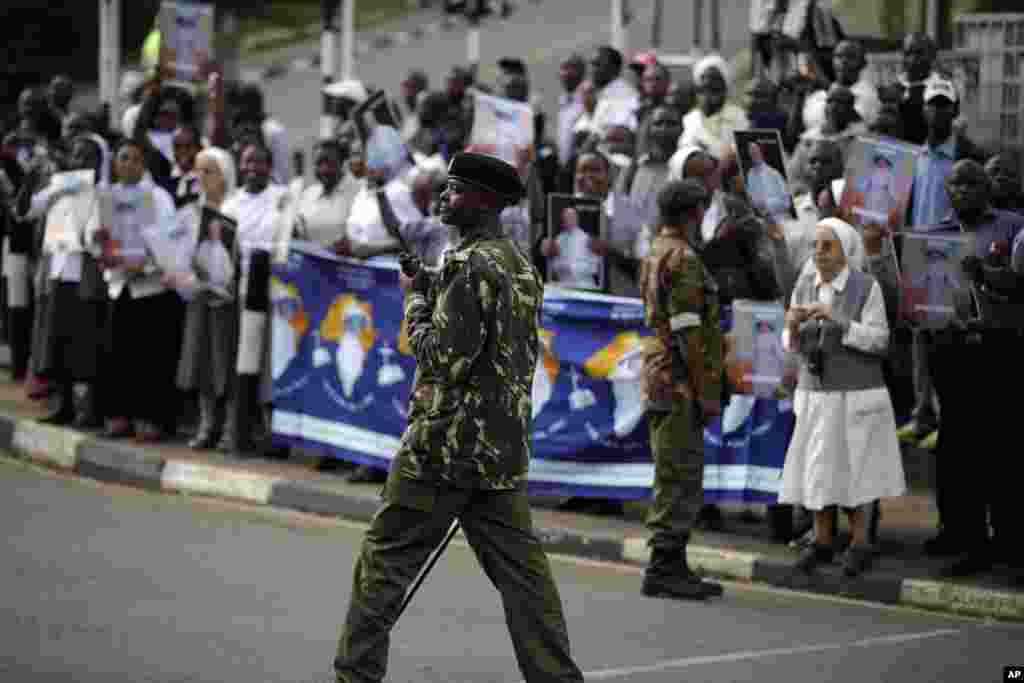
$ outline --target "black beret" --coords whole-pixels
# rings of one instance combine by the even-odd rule
[[[525,63],[521,59],[510,57],[504,57],[506,58],[499,59],[497,63],[500,69],[507,74],[522,76],[526,77],[527,73]]]
[[[478,153],[462,152],[455,155],[449,164],[448,173],[449,180],[454,179],[488,192],[494,193],[511,202],[519,201],[525,194],[525,189],[517,171],[513,166],[496,157]]]

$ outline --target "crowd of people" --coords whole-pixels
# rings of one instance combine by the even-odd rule
[[[1009,513],[1010,454],[1000,439],[1014,404],[979,400],[993,376],[1021,379],[1013,344],[1022,342],[1015,306],[1024,272],[1024,199],[1016,156],[985,153],[970,140],[970,123],[959,116],[960,92],[936,67],[936,47],[926,35],[912,34],[904,41],[904,72],[895,83],[871,83],[862,45],[846,39],[774,80],[761,75],[739,93],[729,63],[716,54],[699,60],[689,80],[676,82],[654,53],[639,53],[630,60],[609,46],[561,62],[557,112],[534,111],[533,147],[516,155],[526,198],[500,212],[503,228],[547,279],[594,281],[595,256],[608,263],[605,292],[641,297],[643,267],[659,223],[623,219],[623,207],[644,205],[675,181],[689,181],[707,192],[690,244],[714,278],[718,301],[783,301],[789,309],[782,347],[804,358],[812,345],[804,328],[841,302],[866,318],[837,329],[832,346],[844,349],[846,376],[835,391],[855,396],[836,404],[819,396],[797,399],[797,425],[779,499],[815,511],[803,568],[831,558],[836,506],[851,510],[855,573],[865,569],[880,497],[903,493],[902,470],[885,433],[934,449],[941,528],[925,552],[959,557],[948,571],[961,575],[1024,559]],[[74,112],[68,78],[25,91],[4,126],[0,173],[5,322],[15,381],[25,381],[30,397],[53,402],[47,421],[149,442],[188,432],[190,447],[246,454],[269,451],[267,360],[240,353],[243,339],[253,336],[245,312],[251,270],[267,266],[261,255],[293,239],[309,240],[340,255],[364,259],[394,258],[408,245],[428,268],[440,265],[450,244],[436,210],[452,157],[471,146],[475,90],[526,103],[534,102],[527,65],[518,57],[500,60],[497,83],[478,83],[473,69],[454,67],[434,89],[429,74],[412,69],[394,90],[401,154],[392,158],[355,115],[312,149],[313,184],[292,173],[288,131],[267,112],[258,85],[224,86],[214,74],[199,96],[153,75],[130,86],[133,104],[114,128],[102,112]],[[978,296],[944,328],[927,331],[900,318],[899,236],[875,224],[851,233],[840,202],[846,157],[853,141],[868,133],[920,145],[906,229],[974,234],[975,253],[964,266]],[[764,163],[762,147],[748,147],[755,169],[744,173],[733,134],[748,129],[777,129],[787,156],[788,196],[770,205],[750,201],[749,182],[780,192],[781,177]],[[608,220],[605,234],[584,233],[572,207],[559,214],[567,233],[549,236],[546,197],[554,192],[599,201]],[[352,82],[337,90],[355,111],[377,91],[371,84]],[[357,481],[382,480],[383,473],[362,466],[348,475]],[[801,367],[797,393],[815,379],[813,368]],[[891,395],[894,420],[876,420]],[[834,425],[830,437],[815,431],[818,419]],[[64,225],[64,239],[48,239],[57,224]],[[966,453],[985,453],[987,467]],[[69,171],[94,171],[89,181]]]

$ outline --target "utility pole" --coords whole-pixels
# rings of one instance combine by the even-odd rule
[[[611,45],[624,56],[627,49],[627,34],[624,20],[623,5],[623,0],[611,0]]]
[[[119,86],[121,39],[121,0],[99,0],[99,18],[100,48],[99,61],[100,99],[107,107],[110,129],[119,128],[120,116]]]
[[[342,79],[346,80],[355,79],[355,16],[356,0],[342,0],[344,7],[343,17],[342,56],[342,62],[341,69]]]
[[[337,78],[338,64],[340,27],[338,22],[345,0],[322,0],[322,10],[323,28],[321,36],[321,62],[322,82],[325,87]],[[335,118],[329,112],[327,96],[323,95],[320,122],[320,138],[329,138],[333,133],[336,126]]]
[[[662,37],[662,24],[663,18],[664,0],[654,0],[652,16],[651,48],[657,49],[661,47]]]

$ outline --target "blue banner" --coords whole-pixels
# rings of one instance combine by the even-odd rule
[[[271,286],[272,319],[273,431],[278,444],[308,448],[359,463],[388,467],[406,424],[406,406],[416,368],[403,327],[403,299],[396,266],[339,259],[308,245],[293,245],[287,263],[275,265]],[[545,292],[540,331],[541,347],[533,384],[534,433],[530,477],[530,494],[550,496],[587,496],[635,499],[648,498],[654,477],[638,380],[642,364],[641,339],[649,333],[643,322],[643,306],[639,300],[548,287]],[[745,448],[736,440],[717,441],[712,429],[705,435],[712,467],[704,477],[713,499],[761,500],[769,493],[774,500],[777,483],[768,491],[745,490],[747,485],[761,486],[760,476],[746,478],[743,490],[727,490],[738,480],[734,467],[744,458],[755,469],[768,461],[781,467],[781,454],[770,458],[766,451],[784,451],[784,444],[764,438],[764,420],[776,421],[768,408],[743,416],[750,427]]]

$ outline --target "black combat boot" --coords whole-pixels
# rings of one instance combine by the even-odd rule
[[[70,425],[75,418],[74,403],[73,382],[66,380],[60,380],[55,399],[56,403],[53,411],[48,415],[38,420],[42,423],[57,426],[63,426]]]
[[[673,549],[653,547],[650,563],[645,572],[641,591],[645,596],[700,600],[722,595],[722,587],[717,583],[703,581],[689,569],[685,556],[685,546]]]

